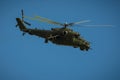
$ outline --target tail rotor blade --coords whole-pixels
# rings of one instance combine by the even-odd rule
[[[23,10],[22,8],[21,13],[22,11],[22,17],[24,15]]]
[[[31,24],[25,21],[24,22],[24,23],[30,26],[31,26]]]
[[[23,22],[24,14],[23,9],[21,10],[22,16],[22,20]]]
[[[25,21],[24,20],[24,12],[22,8],[21,12],[22,16],[22,21],[26,24],[30,26],[31,26],[31,24]]]

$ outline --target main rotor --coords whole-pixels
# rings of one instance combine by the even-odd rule
[[[36,16],[32,17],[26,16],[23,15],[23,9],[22,11],[22,21],[24,17],[25,18],[33,20],[36,20],[40,22],[43,22],[56,25],[61,26],[63,27],[61,28],[73,27],[75,25],[82,24],[88,22],[90,22],[90,20],[83,20],[76,22],[66,23],[62,23],[51,20],[40,16]],[[82,27],[92,27],[90,26],[95,27],[93,26],[98,27],[96,26],[100,27],[102,26],[103,27],[112,27],[112,25],[82,25]],[[29,24],[28,22],[27,24]],[[26,22],[25,21],[25,23],[26,23]]]
[[[63,27],[61,28],[65,28],[70,27],[75,25],[84,23],[89,22],[91,21],[89,20],[82,20],[78,22],[66,23],[62,23],[51,20],[40,16],[31,17],[25,16],[24,17],[28,19],[35,20],[42,22],[46,22],[47,23],[56,25],[61,26]]]

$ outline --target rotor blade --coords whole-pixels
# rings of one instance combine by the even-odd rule
[[[52,24],[63,26],[63,24],[58,22],[53,21],[49,19],[41,17],[42,16],[35,16],[35,18],[41,20],[39,21],[46,22]]]
[[[90,22],[90,20],[81,20],[83,21],[75,22],[73,23],[75,24],[79,24],[83,23]]]
[[[24,15],[23,10],[22,8],[21,13],[22,11],[22,17]]]
[[[24,22],[24,23],[30,26],[31,26],[31,24],[25,21]]]
[[[70,23],[67,25],[72,26],[78,24],[87,23],[85,22],[90,22],[90,20],[82,20],[82,21]]]
[[[24,14],[23,9],[21,10],[22,16],[22,20],[23,22]]]
[[[40,16],[36,16],[32,18],[33,17],[24,16],[24,17],[32,20],[36,20],[42,22],[44,22],[56,25],[63,26],[64,26],[62,23],[56,22],[46,18],[44,18]]]
[[[88,27],[115,27],[112,25],[83,25],[81,26]]]

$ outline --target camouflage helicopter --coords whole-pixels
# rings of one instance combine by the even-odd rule
[[[49,19],[38,16],[36,18],[32,18],[32,19],[36,19],[42,21],[42,22],[46,22],[48,23],[58,25],[63,27],[59,28],[51,28],[51,30],[46,30],[38,29],[34,28],[36,29],[31,29],[26,27],[25,24],[30,25],[31,25],[31,24],[25,21],[24,20],[25,17],[27,18],[29,18],[25,16],[24,15],[23,10],[21,10],[22,14],[22,19],[18,18],[16,18],[17,23],[16,27],[19,26],[20,31],[22,31],[24,36],[25,33],[27,33],[31,35],[35,35],[39,37],[43,38],[46,40],[43,42],[48,43],[49,40],[51,42],[58,45],[71,46],[75,48],[80,48],[80,50],[84,51],[88,51],[90,48],[90,43],[81,37],[79,33],[72,30],[73,29],[67,28],[76,24],[84,23],[85,22],[89,22],[86,20],[87,21],[82,21],[71,23],[64,23],[64,24],[50,20]]]

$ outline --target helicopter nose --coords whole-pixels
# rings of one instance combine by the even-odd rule
[[[89,42],[86,42],[86,48],[85,48],[87,52],[90,48],[90,46]]]
[[[88,51],[90,48],[90,46],[86,46],[86,49],[84,50]]]
[[[88,51],[90,48],[90,47],[89,43],[86,42],[80,46],[80,49],[84,51]]]

